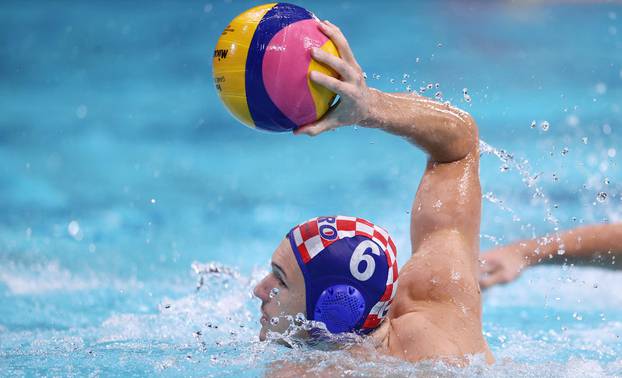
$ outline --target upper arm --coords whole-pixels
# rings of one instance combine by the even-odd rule
[[[438,163],[429,161],[416,194],[411,213],[411,247],[414,254],[428,237],[436,232],[449,229],[458,231],[467,243],[471,250],[477,251],[479,243],[479,231],[481,211],[481,189],[479,179],[479,152],[477,144],[463,159],[448,163]]]
[[[480,299],[478,276],[479,230],[481,211],[481,190],[479,180],[479,155],[478,146],[474,146],[464,159],[449,163],[428,163],[416,195],[411,213],[411,242],[413,254],[407,264],[401,269],[399,281],[400,289],[394,302],[395,311],[397,316],[413,310],[426,301],[452,303],[461,310],[461,305],[479,313]]]

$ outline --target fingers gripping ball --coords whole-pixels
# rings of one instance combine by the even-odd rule
[[[249,127],[278,132],[285,132],[315,121],[324,115],[335,98],[334,93],[310,81],[309,76],[310,71],[318,71],[334,77],[338,76],[334,71],[313,59],[310,52],[311,48],[317,47],[338,57],[336,46],[319,30],[319,20],[311,13],[305,9],[295,5],[284,3],[272,3],[250,9],[233,19],[223,32],[214,50],[213,65],[213,76],[220,98],[235,117]]]

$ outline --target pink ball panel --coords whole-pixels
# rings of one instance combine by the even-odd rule
[[[283,114],[299,126],[312,122],[316,120],[316,108],[307,83],[308,68],[311,61],[310,48],[315,47],[320,47],[329,39],[319,30],[317,20],[309,19],[296,22],[285,27],[276,34],[267,46],[262,65],[262,74],[265,88],[271,99]]]

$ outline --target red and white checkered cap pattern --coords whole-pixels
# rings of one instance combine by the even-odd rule
[[[336,241],[346,237],[363,236],[375,241],[384,251],[389,269],[387,277],[385,292],[369,313],[362,327],[364,329],[372,329],[377,327],[386,315],[397,291],[398,280],[397,251],[394,243],[386,230],[362,218],[343,216],[319,217],[313,218],[295,227],[292,231],[293,237],[302,261],[306,264],[330,245]],[[337,231],[337,238],[331,231],[327,231],[335,227]],[[329,228],[323,228],[324,223],[334,227]],[[326,218],[336,220],[329,223]],[[320,229],[326,230],[321,234]]]

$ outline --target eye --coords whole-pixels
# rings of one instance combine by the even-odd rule
[[[277,280],[280,286],[287,288],[287,286],[282,278],[277,274],[273,272],[273,274]]]

